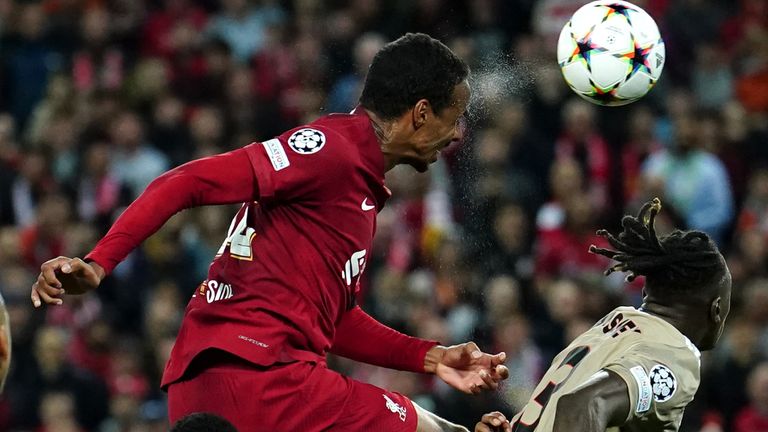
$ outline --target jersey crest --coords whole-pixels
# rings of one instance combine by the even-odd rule
[[[673,397],[677,387],[677,381],[675,376],[670,369],[663,365],[657,363],[651,370],[649,374],[655,401],[661,403],[668,401]]]
[[[303,128],[293,133],[288,139],[288,146],[295,152],[301,154],[313,154],[318,152],[322,149],[326,142],[326,138],[323,132],[312,128]]]

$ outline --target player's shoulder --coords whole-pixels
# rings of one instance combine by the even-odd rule
[[[285,132],[277,138],[286,146],[290,153],[306,156],[311,155],[330,156],[342,160],[354,160],[359,158],[359,141],[366,138],[363,127],[363,120],[360,115],[332,114],[320,118],[310,123],[296,127]]]

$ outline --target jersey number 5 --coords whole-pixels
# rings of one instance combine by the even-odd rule
[[[223,254],[228,245],[230,249],[230,255],[232,258],[251,261],[253,257],[251,245],[253,238],[256,236],[255,229],[247,226],[248,214],[249,205],[244,204],[244,209],[238,223],[238,218],[242,212],[239,212],[232,221],[230,225],[227,237],[215,256],[219,256]]]
[[[512,426],[513,432],[534,432],[539,422],[542,414],[553,393],[561,385],[566,382],[573,372],[576,367],[590,351],[589,346],[579,346],[570,351],[566,357],[559,366],[554,376],[561,375],[563,368],[569,368],[568,375],[558,383],[550,381],[545,388],[540,391],[533,400],[539,405],[539,410],[535,419],[530,423],[524,423],[522,419],[526,417],[526,412],[533,408],[530,402],[526,407],[525,411],[521,414],[518,420]]]

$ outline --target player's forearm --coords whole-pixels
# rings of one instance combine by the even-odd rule
[[[256,198],[258,194],[257,184],[248,158],[243,148],[224,154],[193,161],[169,171],[153,181],[142,194],[121,215],[106,235],[86,258],[99,264],[107,274],[135,248],[143,241],[157,231],[167,220],[179,211],[196,206],[245,202]]]
[[[346,313],[336,330],[336,335],[331,351],[335,354],[358,361],[383,367],[414,372],[425,372],[425,358],[428,352],[437,342],[411,337],[396,331],[380,323],[356,306]]]

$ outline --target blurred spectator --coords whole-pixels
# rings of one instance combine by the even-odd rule
[[[523,315],[509,315],[494,327],[494,345],[497,350],[505,352],[508,356],[504,364],[510,369],[510,377],[501,386],[504,401],[512,407],[514,412],[525,405],[543,373],[544,362],[541,353],[530,336],[529,322]]]
[[[768,169],[761,169],[755,171],[750,179],[749,190],[737,222],[737,230],[741,232],[755,228],[764,235],[768,237]]]
[[[75,416],[75,403],[72,394],[66,392],[56,391],[51,391],[43,394],[40,407],[41,426],[38,431],[45,432],[84,432],[85,430],[79,423]]]
[[[480,267],[487,275],[504,274],[513,274],[526,283],[533,279],[533,259],[532,254],[533,234],[530,228],[530,219],[519,205],[509,202],[502,201],[498,206],[490,222],[492,226],[491,232],[492,236],[490,240],[482,243],[482,250],[477,251],[475,255]]]
[[[549,181],[551,193],[551,197],[550,201],[541,206],[536,217],[536,229],[539,231],[548,231],[558,229],[562,227],[565,221],[565,205],[572,197],[584,195],[584,177],[580,166],[574,159],[560,159],[555,161],[550,168],[550,172]]]
[[[339,78],[328,94],[327,108],[328,112],[349,112],[357,105],[367,71],[368,67],[371,63],[375,54],[382,48],[386,41],[380,34],[373,33],[363,35],[357,39],[354,48],[354,70],[350,73]]]
[[[189,128],[190,132],[191,145],[195,154],[214,154],[222,152],[230,147],[225,141],[225,128],[223,116],[221,112],[218,108],[211,106],[200,106],[191,115]]]
[[[61,409],[62,419],[45,418],[46,411],[41,412],[43,422],[57,420],[67,425],[67,417],[71,417],[74,410],[74,419],[86,430],[96,427],[106,416],[108,409],[108,397],[104,383],[94,376],[72,364],[66,358],[66,345],[69,339],[67,333],[56,327],[45,327],[39,331],[35,341],[35,354],[37,374],[33,382],[35,387],[34,391],[43,392],[38,396],[42,403],[46,401],[45,391],[61,389],[72,395],[66,401],[55,399],[51,402],[51,409],[56,408]],[[28,405],[27,410],[34,410],[36,403]],[[30,419],[35,418],[31,414]],[[74,409],[70,408],[73,403]],[[41,403],[41,407],[46,404]]]
[[[63,255],[65,251],[64,234],[68,226],[70,211],[69,202],[64,196],[56,195],[49,195],[42,200],[39,206],[35,223],[21,231],[19,248],[24,264],[33,270],[39,267],[40,263],[46,261],[49,257]]]
[[[707,42],[698,46],[696,50],[696,61],[692,71],[692,86],[699,107],[706,109],[715,109],[723,105],[732,99],[734,78],[725,52],[716,44],[712,42]]]
[[[89,146],[84,156],[83,165],[77,190],[77,212],[80,219],[86,222],[96,223],[102,232],[110,225],[113,214],[119,202],[121,187],[120,183],[114,178],[110,171],[111,155],[108,143],[96,141]]]
[[[264,0],[257,6],[252,6],[248,0],[222,0],[223,10],[211,19],[206,30],[208,38],[219,38],[227,42],[232,50],[235,59],[242,63],[249,61],[262,47],[264,42],[266,27],[278,23],[284,19],[284,13],[276,1]]]
[[[575,161],[580,165],[585,176],[589,202],[595,206],[596,214],[600,214],[609,204],[609,183],[611,175],[611,157],[607,144],[596,128],[596,115],[594,106],[580,99],[572,99],[563,107],[563,116],[564,130],[556,144],[555,152],[558,159],[570,159]]]
[[[519,314],[521,311],[522,294],[521,289],[518,283],[513,277],[505,275],[499,275],[489,280],[483,290],[485,294],[485,319],[490,325],[495,326],[499,325],[510,316]],[[503,344],[503,341],[498,342]]]
[[[23,155],[18,175],[10,186],[11,203],[13,207],[14,216],[14,222],[21,227],[27,227],[33,224],[35,220],[35,214],[39,201],[47,194],[54,192],[57,186],[50,173],[49,161],[42,152],[30,152]]]
[[[735,415],[748,404],[748,384],[751,380],[748,376],[750,372],[760,361],[759,340],[759,327],[747,318],[733,320],[729,325],[721,351],[724,358],[718,359],[710,370],[705,370],[702,382],[701,394],[706,400],[709,407],[718,414],[719,423],[723,430],[732,430]]]
[[[167,158],[145,141],[143,126],[141,119],[133,112],[122,112],[114,121],[111,126],[111,140],[116,149],[113,155],[111,170],[116,180],[130,188],[131,200],[136,198],[146,187],[150,182],[169,168]]]
[[[590,245],[606,245],[605,239],[595,234],[595,211],[585,195],[577,195],[570,198],[565,205],[565,219],[563,227],[540,232],[536,241],[536,254],[535,273],[539,289],[546,289],[546,285],[552,280],[561,277],[587,277],[591,275],[600,275],[609,263],[604,258],[587,252]]]
[[[723,243],[734,212],[732,194],[727,174],[721,161],[715,156],[699,147],[699,140],[696,123],[692,117],[686,116],[675,120],[675,140],[672,148],[668,150],[661,150],[650,156],[643,168],[646,196],[658,195],[679,215],[687,228],[701,230],[708,233],[717,243]]]
[[[208,19],[206,12],[193,1],[187,0],[161,0],[161,7],[151,12],[146,19],[142,32],[141,50],[143,55],[151,57],[162,57],[170,60],[203,42],[199,40],[202,31],[205,27]]]
[[[9,111],[20,126],[24,127],[36,104],[44,97],[49,75],[61,68],[62,59],[45,35],[46,21],[46,16],[41,2],[26,2],[18,5],[14,22],[15,33],[2,44],[3,55],[2,62],[2,86],[7,96]]]
[[[124,77],[125,61],[123,52],[117,47],[110,44],[110,16],[107,10],[100,8],[90,8],[81,17],[81,36],[84,42],[82,49],[75,53],[73,57],[72,75],[74,84],[79,91],[87,93],[95,89],[115,90],[119,88]]]
[[[734,432],[764,432],[768,431],[768,363],[762,363],[755,367],[748,379],[748,389],[750,400],[750,405],[739,413],[735,421]]]
[[[654,127],[655,123],[654,114],[648,106],[640,105],[632,110],[629,119],[627,142],[622,146],[621,161],[621,174],[623,190],[623,202],[627,203],[639,199],[641,180],[641,169],[646,159],[653,153],[659,151],[662,146],[656,137]]]

